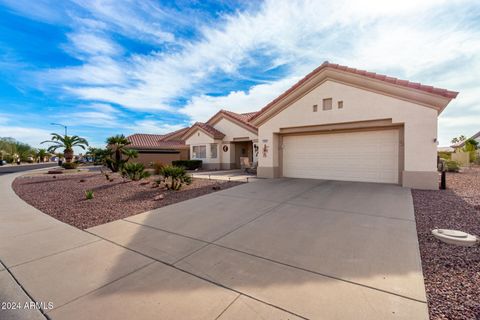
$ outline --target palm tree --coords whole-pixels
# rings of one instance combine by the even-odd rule
[[[66,162],[69,163],[73,158],[74,154],[73,147],[77,146],[85,150],[85,148],[88,144],[87,140],[78,136],[73,136],[61,135],[56,133],[52,133],[52,139],[41,142],[41,144],[46,143],[55,143],[48,148],[48,152],[54,153],[58,148],[64,148],[64,154]]]
[[[122,133],[121,135],[117,135],[107,138],[106,144],[107,143],[108,144],[108,148],[112,150],[112,151],[115,155],[115,159],[114,160],[118,163],[120,163],[122,156],[123,151],[125,150],[127,145],[131,144],[131,143]]]
[[[38,158],[40,162],[44,162],[45,160],[45,156],[46,158],[49,154],[46,149],[38,149],[37,154],[36,152],[36,157]]]
[[[122,134],[121,135],[117,135],[107,138],[106,143],[108,144],[107,149],[111,150],[111,154],[109,159],[107,159],[107,164],[110,169],[114,172],[118,172],[122,168],[123,164],[127,162],[130,158],[134,158],[138,157],[138,152],[134,150],[128,149],[127,146],[132,143]],[[127,156],[127,159],[122,159],[122,155]]]
[[[125,162],[127,162],[132,158],[137,158],[138,156],[138,151],[133,149],[125,149],[122,151],[123,155],[127,156],[127,159],[125,159]]]

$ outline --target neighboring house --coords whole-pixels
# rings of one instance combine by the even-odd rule
[[[242,114],[221,110],[205,123],[197,123],[186,129],[178,139],[190,148],[190,158],[202,160],[206,169],[220,169],[239,168],[241,156],[249,157],[252,162],[258,162],[258,176],[267,178],[286,177],[391,183],[413,188],[438,189],[437,156],[437,117],[458,93],[450,91],[325,62],[258,112]]]
[[[472,139],[478,142],[480,146],[480,131],[478,132],[466,140],[456,143],[450,146],[455,149],[462,148],[464,147],[466,141],[470,139]]]
[[[139,155],[135,161],[148,165],[154,162],[160,162],[164,164],[171,164],[172,161],[179,160],[189,160],[189,148],[181,138],[181,136],[189,129],[188,127],[164,135],[146,134],[134,134],[127,137],[127,139],[132,143],[127,147],[137,150]]]

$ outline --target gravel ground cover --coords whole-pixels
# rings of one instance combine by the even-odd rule
[[[480,235],[480,168],[476,167],[459,173],[447,173],[447,190],[436,190],[432,191],[418,190],[412,190],[422,263],[428,302],[429,311],[431,319],[480,319],[480,246],[472,247],[459,247],[446,244],[437,240],[431,235],[430,230],[437,228],[458,229],[476,235]]]
[[[166,190],[162,187],[153,187],[154,176],[146,180],[124,182],[122,178],[116,174],[112,175],[114,181],[109,181],[100,173],[74,173],[55,175],[39,174],[23,176],[14,180],[12,186],[17,195],[25,201],[45,213],[59,220],[81,229],[85,229],[147,211],[214,192],[219,188],[226,189],[240,184],[243,182],[234,182],[199,179],[194,179],[191,185],[186,185],[179,191],[172,191]],[[86,200],[85,190],[92,190],[94,194],[94,199]],[[158,200],[158,196],[162,194],[164,199]]]

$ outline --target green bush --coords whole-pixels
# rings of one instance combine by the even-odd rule
[[[445,167],[446,171],[451,172],[459,172],[460,168],[459,163],[457,161],[451,160],[447,160],[449,161],[445,161]]]
[[[64,162],[62,165],[63,168],[66,169],[76,169],[78,167],[78,163],[72,162]]]
[[[86,190],[85,193],[85,197],[88,201],[89,200],[93,199],[94,195],[94,191],[92,190]]]
[[[438,154],[438,156],[442,159],[451,160],[451,156],[452,152],[443,151],[439,151]]]
[[[146,171],[144,165],[140,163],[132,162],[130,163],[125,163],[122,167],[122,175],[123,177],[127,177],[131,180],[136,181],[146,178],[150,176],[150,173]]]
[[[183,167],[188,170],[194,170],[202,167],[202,160],[175,160],[177,161],[172,161],[172,165],[178,167]]]
[[[161,173],[165,179],[165,184],[168,189],[173,190],[180,190],[183,184],[191,184],[192,180],[191,176],[189,176],[184,167],[181,167],[168,165],[161,168]]]

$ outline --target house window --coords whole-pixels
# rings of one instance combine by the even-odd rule
[[[328,99],[323,99],[323,110],[331,110],[332,108],[332,98],[326,98]]]
[[[213,159],[217,158],[217,153],[218,145],[216,144],[210,144],[211,158]]]
[[[318,105],[313,105],[313,112],[317,112],[318,108]]]
[[[343,101],[338,101],[338,109],[343,109]]]
[[[195,159],[205,159],[206,157],[206,146],[204,145],[200,145],[198,146],[193,146],[192,149],[192,157]]]

